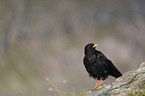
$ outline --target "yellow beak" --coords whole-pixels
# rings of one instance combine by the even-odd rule
[[[95,48],[96,46],[100,46],[98,44],[94,44],[93,48]]]

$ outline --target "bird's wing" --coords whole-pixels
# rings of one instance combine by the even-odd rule
[[[108,74],[114,76],[116,78],[120,77],[121,76],[122,76],[121,72],[119,71],[109,59],[105,60],[107,61],[107,66]]]
[[[107,66],[106,59],[107,59],[105,55],[101,52],[97,50],[96,49],[96,53],[97,59],[96,57],[97,62],[95,66],[96,66],[96,68],[95,72],[97,72],[97,76],[98,75],[104,79],[107,77],[107,72],[106,68]]]
[[[121,76],[122,76],[121,72],[116,68],[112,62],[108,59],[107,58],[102,52],[96,50],[96,51],[98,54],[97,59],[99,63],[100,61],[102,65],[103,63],[103,65],[108,72],[108,75],[110,75],[116,78],[120,77]]]
[[[97,60],[97,62],[105,63],[106,59],[107,59],[105,55],[101,52],[96,50]]]

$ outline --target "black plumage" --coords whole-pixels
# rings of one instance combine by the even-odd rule
[[[116,78],[120,77],[121,76],[123,75],[121,73],[113,64],[101,51],[95,50],[95,47],[99,45],[96,44],[90,43],[85,46],[85,50],[84,65],[86,69],[89,74],[90,77],[94,77],[93,78],[98,80],[97,84],[96,84],[95,88],[91,89],[93,90],[97,88],[103,81],[104,80],[109,76],[107,75],[110,75]],[[99,84],[100,79],[101,81]]]

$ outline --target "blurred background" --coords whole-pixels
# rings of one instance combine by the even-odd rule
[[[83,64],[84,48],[85,45],[91,42],[99,44],[97,49],[103,52],[115,65],[122,73],[131,70],[138,68],[141,62],[145,61],[145,0],[86,0],[0,0],[0,96],[32,96],[33,94],[37,94],[37,96],[50,96],[55,94],[54,89],[63,90],[67,92],[74,90],[78,93],[83,90],[91,90],[94,86],[97,80],[90,79]],[[112,82],[115,80],[113,77],[109,77],[104,83]]]

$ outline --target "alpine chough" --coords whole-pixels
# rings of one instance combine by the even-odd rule
[[[92,91],[98,87],[99,87],[102,82],[109,76],[107,75],[110,75],[116,78],[120,77],[121,76],[122,76],[121,72],[115,67],[111,61],[111,60],[108,59],[101,51],[95,50],[95,47],[99,45],[97,44],[90,43],[86,45],[84,51],[85,56],[84,57],[83,62],[86,69],[89,74],[90,77],[94,77],[93,78],[98,80],[95,87],[90,91]]]

